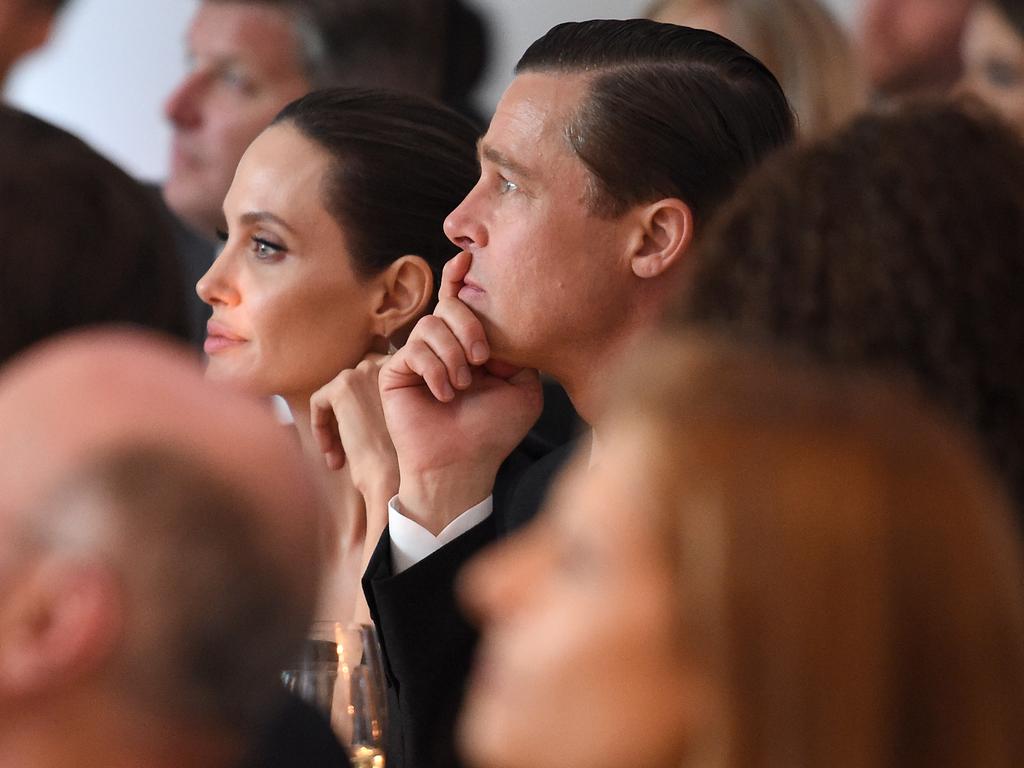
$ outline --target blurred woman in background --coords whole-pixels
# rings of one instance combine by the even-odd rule
[[[682,335],[657,339],[625,365],[597,430],[596,468],[581,454],[537,523],[468,567],[463,596],[484,627],[479,656],[462,719],[461,741],[473,764],[495,768],[615,768],[621,766],[934,768],[973,765],[1003,768],[1024,765],[1024,567],[1007,500],[968,438],[907,395],[853,373],[815,371],[787,356]]]
[[[646,17],[657,21],[712,30],[736,42],[761,60],[777,78],[797,115],[801,135],[812,136],[831,130],[865,105],[866,91],[852,47],[844,32],[828,11],[816,0],[658,0],[647,9]]]
[[[969,16],[963,42],[964,74],[962,89],[977,96],[998,112],[1024,135],[1024,0],[978,0]]]

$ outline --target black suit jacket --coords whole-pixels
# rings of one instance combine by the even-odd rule
[[[383,535],[369,563],[363,583],[371,614],[381,636],[389,694],[388,768],[454,768],[463,765],[454,748],[454,724],[459,711],[478,635],[462,614],[455,595],[455,578],[465,563],[486,546],[529,522],[540,508],[550,484],[575,448],[575,443],[566,444],[530,461],[529,439],[505,462],[496,484],[493,514],[486,520],[424,560],[400,574],[393,575],[388,531]]]

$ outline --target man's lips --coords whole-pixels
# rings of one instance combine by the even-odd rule
[[[468,276],[466,276],[462,282],[462,288],[460,288],[458,295],[460,299],[464,301],[468,298],[481,295],[487,292],[482,287]]]
[[[236,347],[247,342],[247,339],[235,333],[225,326],[212,321],[207,324],[207,337],[204,343],[204,351],[209,355],[215,354],[222,351]]]
[[[172,145],[171,156],[171,166],[175,169],[190,168],[197,165],[197,158],[195,153],[179,140],[175,140]]]

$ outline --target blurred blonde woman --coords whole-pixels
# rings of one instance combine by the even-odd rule
[[[866,103],[866,89],[853,50],[844,32],[829,12],[815,0],[660,0],[648,7],[646,16],[657,21],[713,30],[736,42],[759,58],[778,78],[798,117],[801,135],[813,136],[829,130],[840,124]]]
[[[475,765],[496,768],[730,767],[787,768],[936,768],[973,765],[1000,768],[1024,765],[1024,567],[1007,500],[969,439],[911,398],[876,380],[811,370],[788,358],[693,337],[656,339],[625,368],[597,428],[596,466],[581,454],[536,524],[470,566],[463,583],[466,602],[484,625],[480,651],[461,726],[463,749]]]
[[[964,76],[961,86],[962,91],[970,92],[984,101],[1024,135],[1024,0],[980,0],[973,7],[968,17],[963,43]]]

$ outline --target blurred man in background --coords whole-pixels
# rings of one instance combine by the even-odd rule
[[[7,78],[15,63],[25,55],[41,47],[49,40],[58,12],[67,5],[68,0],[0,0],[0,93],[2,91]]]
[[[297,450],[262,406],[208,383],[188,356],[147,336],[93,331],[53,342],[9,364],[0,380],[0,582],[0,765],[39,768],[46,766],[235,766],[274,716],[284,695],[277,673],[300,642],[315,604],[320,503]]]
[[[960,43],[966,19],[973,0],[863,0],[859,32],[865,73],[878,98],[896,98],[909,95],[942,94],[955,84],[961,73]]]

